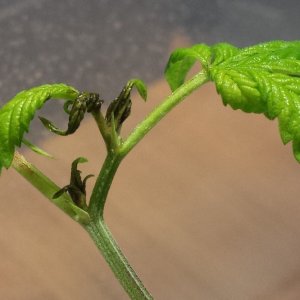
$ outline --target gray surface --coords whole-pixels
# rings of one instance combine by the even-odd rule
[[[130,0],[116,1],[95,0],[85,1],[65,1],[25,0],[20,1],[0,0],[0,38],[1,42],[0,53],[1,60],[0,71],[0,103],[4,103],[19,91],[40,84],[56,82],[64,82],[74,86],[80,90],[98,91],[107,99],[115,97],[124,83],[132,77],[140,77],[148,83],[161,76],[169,54],[170,43],[176,32],[186,35],[195,43],[202,42],[211,43],[226,41],[242,46],[272,39],[299,39],[299,18],[300,4],[299,0],[273,1],[223,1],[219,0],[201,1],[192,0],[184,1],[134,1]],[[46,107],[46,111],[51,114],[54,121],[62,119],[62,115],[53,112],[58,110],[52,105]]]

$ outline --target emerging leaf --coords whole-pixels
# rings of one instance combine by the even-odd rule
[[[128,82],[130,82],[130,85],[135,86],[139,94],[145,102],[147,99],[147,89],[146,85],[143,80],[137,79],[132,79]]]
[[[83,119],[86,112],[96,112],[100,111],[103,100],[101,100],[99,94],[93,93],[84,92],[79,94],[79,95],[75,100],[71,101],[67,101],[64,106],[65,111],[69,116],[68,126],[67,130],[62,130],[56,127],[52,122],[47,119],[43,117],[39,117],[44,126],[50,131],[54,133],[62,136],[66,136],[71,134],[75,132],[79,128],[80,124]],[[72,105],[71,109],[68,108]]]
[[[119,133],[121,129],[123,123],[129,116],[131,112],[132,101],[131,100],[131,91],[135,86],[140,96],[141,96],[145,102],[147,98],[147,88],[145,84],[142,80],[137,79],[133,79],[128,82],[122,90],[118,97],[111,102],[106,112],[105,120],[109,128],[115,127],[116,132]]]
[[[9,168],[12,162],[16,145],[20,148],[24,133],[28,131],[29,125],[35,114],[36,110],[40,109],[46,101],[52,98],[59,99],[75,100],[78,96],[78,91],[71,87],[64,84],[53,84],[51,85],[44,85],[20,92],[16,96],[0,109],[0,173],[3,166]]]
[[[71,173],[70,184],[64,187],[57,192],[53,195],[53,199],[60,197],[63,193],[68,192],[72,200],[76,205],[84,210],[87,210],[86,195],[86,181],[90,178],[94,176],[95,175],[87,175],[82,181],[81,175],[81,171],[78,170],[78,164],[80,163],[84,163],[88,161],[85,157],[80,157],[73,161],[71,169]]]

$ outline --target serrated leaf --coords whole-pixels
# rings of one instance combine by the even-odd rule
[[[216,65],[236,55],[240,50],[234,46],[230,44],[226,43],[220,43],[213,45],[211,48],[211,63],[215,65]]]
[[[171,55],[166,68],[165,73],[166,78],[172,90],[173,91],[183,84],[186,76],[188,72],[196,60],[200,60],[206,76],[215,83],[217,91],[222,97],[224,105],[229,105],[234,109],[240,109],[246,112],[263,113],[267,118],[271,119],[278,118],[281,137],[284,144],[293,141],[293,148],[296,159],[300,162],[300,41],[272,41],[244,48],[239,48],[227,43],[222,43],[216,44],[210,47],[203,44],[197,45],[190,48],[183,48],[175,50]]]
[[[296,159],[300,162],[300,41],[273,41],[245,48],[238,49],[228,44],[218,44],[212,47],[212,63],[209,67],[209,75],[212,81],[214,81],[218,92],[221,96],[225,105],[229,104],[234,109],[240,109],[246,112],[263,113],[267,118],[271,119],[278,118],[281,137],[284,144],[293,141],[293,148]]]
[[[210,63],[211,53],[210,47],[204,44],[199,44],[189,48],[181,48],[177,49],[173,52],[171,54],[165,69],[165,77],[172,91],[176,90],[180,86],[183,84],[188,73],[197,60],[199,60],[205,70]]]
[[[71,87],[64,84],[51,84],[47,85],[44,85],[20,92],[16,96],[0,109],[0,172],[3,167],[9,168],[12,162],[15,149],[16,146],[20,147],[24,133],[28,131],[30,123],[34,116],[36,111],[41,108],[46,101],[52,98],[59,99],[75,100],[78,95],[78,91]]]

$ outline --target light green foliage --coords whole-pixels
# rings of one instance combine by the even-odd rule
[[[147,87],[143,80],[137,79],[131,79],[128,83],[128,85],[136,88],[139,94],[145,102],[147,99]]]
[[[225,43],[221,43],[210,47],[210,58],[202,58],[196,54],[192,56],[200,61],[204,70],[210,80],[214,81],[218,92],[221,96],[225,105],[229,104],[234,109],[240,109],[246,112],[263,113],[267,118],[271,119],[278,118],[281,137],[284,144],[293,141],[293,148],[296,159],[300,162],[300,41],[294,41],[290,42],[282,41],[272,41],[245,48],[240,49]],[[185,49],[180,49],[180,55],[175,51],[171,56],[166,71],[167,78],[172,90],[181,85],[187,72],[187,68],[183,68],[180,73],[178,66],[191,56],[190,51]],[[207,45],[199,45],[198,48],[192,47],[193,52],[198,52],[202,54],[205,50],[208,54]]]
[[[206,68],[208,67],[210,61],[211,53],[210,47],[204,44],[200,44],[194,46],[190,48],[180,48],[175,50],[171,55],[165,69],[165,77],[169,84],[172,91],[176,90],[179,86],[183,84],[187,74],[196,61],[200,61],[203,67]]]
[[[16,96],[0,109],[0,124],[1,122],[0,131],[0,173],[3,166],[9,168],[12,162],[15,149],[15,146],[19,146],[21,145],[24,133],[28,131],[29,125],[35,114],[36,110],[40,109],[46,101],[52,98],[60,99],[75,100],[78,95],[78,91],[71,87],[64,84],[54,84],[50,85],[44,85],[20,92]]]

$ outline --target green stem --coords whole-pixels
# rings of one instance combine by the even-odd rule
[[[182,101],[185,100],[183,99],[209,80],[207,74],[203,71],[195,75],[193,78],[186,82],[178,88],[169,96],[157,107],[139,124],[123,143],[119,152],[123,157],[130,152],[135,145],[173,108]]]
[[[108,154],[101,169],[100,173],[97,179],[90,199],[89,208],[89,213],[92,219],[96,220],[100,217],[103,217],[103,213],[106,200],[110,187],[116,172],[121,162],[122,158],[117,154],[111,151]]]
[[[187,96],[206,82],[209,81],[206,72],[200,72],[178,88],[157,107],[141,122],[129,136],[119,147],[109,144],[108,154],[98,177],[90,199],[89,213],[92,218],[96,220],[99,216],[103,217],[103,213],[106,200],[113,178],[122,160],[126,155],[160,120]],[[95,113],[94,117],[105,140],[107,145],[108,135],[105,123],[100,114],[96,115]]]
[[[126,155],[169,111],[179,103],[188,95],[203,84],[208,81],[206,74],[201,72],[188,81],[171,94],[165,101],[152,111],[146,119],[140,123],[130,135],[127,140],[117,147],[113,147],[113,144],[107,142],[109,139],[103,119],[98,115],[94,115],[96,121],[108,148],[108,154],[98,177],[90,199],[89,207],[88,211],[92,221],[85,227],[110,266],[115,275],[129,295],[133,299],[152,299],[152,297],[147,291],[137,276],[132,269],[111,235],[103,220],[104,207],[111,184],[118,168],[122,160]]]
[[[107,150],[109,151],[110,141],[110,133],[108,128],[106,124],[105,118],[103,116],[100,111],[99,112],[95,112],[94,111],[93,116],[97,124],[99,130],[101,134],[106,145]]]
[[[69,196],[65,193],[59,197],[55,199],[52,198],[55,193],[60,190],[60,187],[58,186],[50,179],[39,170],[35,166],[30,163],[20,154],[16,151],[12,165],[15,170],[36,188],[48,199],[62,210],[73,219],[81,224],[86,224],[90,222],[90,218],[88,213],[78,207],[74,204]]]
[[[129,264],[126,258],[122,253],[120,249],[113,238],[108,228],[101,217],[97,222],[92,221],[91,223],[85,226],[86,229],[102,254],[117,278],[131,299],[141,300],[148,299],[153,299],[150,294],[143,285],[141,281],[136,274]]]

